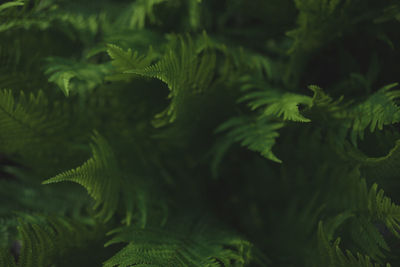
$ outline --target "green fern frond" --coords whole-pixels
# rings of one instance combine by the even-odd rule
[[[136,0],[128,7],[125,10],[118,18],[116,25],[122,25],[130,30],[134,30],[143,29],[146,23],[146,18],[152,23],[156,23],[156,18],[153,12],[154,7],[161,4],[167,0]]]
[[[142,228],[146,225],[147,211],[147,205],[151,205],[145,189],[137,184],[135,179],[128,180],[124,173],[117,164],[117,159],[114,154],[112,149],[106,140],[99,133],[95,132],[92,138],[93,142],[91,146],[93,156],[81,166],[75,169],[70,170],[44,181],[43,184],[47,184],[68,181],[77,183],[84,187],[95,201],[93,209],[96,213],[95,217],[99,218],[105,222],[110,220],[117,210],[121,197],[124,208],[125,216],[122,222],[128,225],[135,219]],[[136,214],[132,213],[135,209],[139,212]]]
[[[36,96],[31,93],[28,98],[21,90],[19,99],[15,98],[11,90],[0,90],[0,148],[3,153],[9,154],[18,152],[23,149],[26,149],[28,146],[45,140],[47,135],[58,128],[59,124],[50,120],[45,114],[48,101],[41,90]]]
[[[399,176],[400,170],[400,140],[397,140],[394,147],[389,151],[387,155],[380,157],[369,157],[367,156],[357,149],[349,146],[348,152],[348,156],[358,164],[359,164],[362,172],[364,176],[370,177],[376,179],[380,179],[391,178]]]
[[[181,36],[171,36],[171,44],[164,57],[157,63],[143,69],[134,69],[126,71],[124,73],[138,74],[147,77],[156,78],[167,84],[170,90],[169,98],[171,98],[171,104],[162,112],[157,114],[153,122],[155,127],[161,127],[169,123],[174,122],[180,112],[184,112],[179,107],[192,95],[201,93],[210,88],[216,63],[216,57],[215,53],[206,49],[198,51],[197,47],[189,36],[185,39]],[[206,35],[201,41],[207,43]]]
[[[152,47],[150,46],[148,51],[146,55],[139,55],[138,51],[133,51],[129,48],[126,52],[121,48],[117,46],[112,44],[107,44],[107,52],[111,59],[112,59],[111,64],[115,67],[116,73],[107,77],[107,80],[115,81],[118,80],[129,80],[129,78],[132,78],[132,74],[127,74],[123,72],[133,69],[143,69],[149,66],[154,60],[158,58],[158,55],[154,52]]]
[[[314,265],[315,267],[319,266],[338,267],[381,267],[381,265],[377,263],[372,262],[369,256],[365,256],[358,253],[356,258],[353,253],[348,250],[346,251],[346,255],[344,254],[339,246],[341,238],[337,238],[332,244],[328,237],[324,229],[322,221],[320,221],[318,225],[318,230],[317,234],[318,242],[318,249],[320,260],[318,264]],[[384,267],[389,267],[391,266],[388,262]]]
[[[1,4],[0,7],[0,15],[1,17],[1,13],[5,11],[6,9],[18,6],[22,6],[26,3],[24,1],[18,0],[13,0],[15,1],[11,1]]]
[[[44,73],[49,76],[48,81],[57,84],[67,97],[72,92],[82,95],[92,90],[103,83],[104,78],[110,71],[110,65],[106,64],[93,64],[68,60],[60,58],[49,58],[47,63],[49,63]]]
[[[216,155],[224,154],[231,143],[240,142],[242,146],[248,147],[250,150],[258,152],[266,158],[276,162],[281,163],[282,161],[275,156],[272,151],[272,148],[275,143],[275,139],[279,136],[278,130],[285,125],[282,123],[277,123],[269,121],[269,118],[252,119],[247,117],[241,116],[243,117],[235,117],[230,119],[221,125],[216,129],[216,133],[227,132],[225,138],[229,145],[223,144],[217,151]]]
[[[122,242],[129,242],[128,245],[115,255],[104,263],[104,267],[125,266],[169,266],[173,267],[188,266],[244,266],[248,264],[251,258],[251,244],[247,241],[239,237],[235,234],[205,225],[198,222],[192,229],[193,223],[187,225],[177,222],[166,225],[166,229],[160,228],[154,228],[138,229],[134,227],[124,228],[110,232],[110,234],[118,234],[104,246]]]
[[[337,101],[333,101],[330,97],[323,92],[322,89],[316,86],[309,86],[310,89],[314,91],[313,103],[312,106],[318,109],[319,108],[325,109],[326,115],[331,117],[331,119],[341,123],[336,131],[342,132],[337,135],[338,139],[345,137],[348,134],[352,143],[357,146],[357,138],[364,139],[364,132],[369,126],[370,132],[374,132],[377,129],[382,130],[384,125],[390,125],[400,121],[400,107],[396,104],[395,100],[400,98],[400,90],[389,91],[399,84],[395,83],[383,87],[369,97],[361,103],[350,105],[353,103],[350,102],[343,105],[339,105],[343,98],[339,98]],[[344,140],[338,140],[342,145]]]
[[[59,217],[52,217],[48,216],[43,218],[44,222],[26,222],[20,219],[18,228],[19,240],[21,244],[21,250],[16,263],[12,254],[4,249],[0,254],[0,263],[4,262],[6,264],[1,266],[9,267],[13,266],[18,267],[30,267],[47,266],[54,263],[54,261],[64,255],[66,251],[77,249],[84,246],[89,241],[95,239],[98,234],[96,228],[90,229],[85,225],[66,219]]]
[[[117,208],[118,204],[120,191],[122,186],[122,177],[115,157],[110,146],[104,138],[99,133],[95,132],[91,146],[93,157],[91,158],[81,166],[75,169],[67,171],[49,179],[44,181],[43,184],[57,183],[58,182],[69,181],[77,183],[85,187],[91,197],[96,201],[93,209],[96,210],[100,208],[96,216],[106,221],[110,220]]]
[[[319,47],[322,43],[334,37],[341,30],[336,25],[343,25],[343,23],[339,23],[343,17],[343,12],[351,1],[347,0],[295,0],[296,6],[300,12],[298,19],[298,28],[287,33],[288,36],[294,38],[293,44],[288,53],[293,53],[298,50],[302,50],[304,49],[308,51],[314,50]]]
[[[313,108],[315,106],[321,108],[327,109],[330,112],[336,112],[340,110],[345,107],[341,107],[340,104],[342,102],[344,97],[342,95],[339,99],[335,101],[318,86],[314,85],[309,85],[308,88],[313,91],[313,95],[312,104]]]
[[[372,186],[368,194],[368,209],[372,217],[377,220],[381,221],[385,224],[389,231],[393,233],[397,238],[400,238],[400,206],[393,203],[389,197],[384,196],[384,191],[381,189],[377,192],[378,185],[375,182]]]
[[[352,224],[350,224],[351,230],[350,234],[354,242],[368,255],[373,259],[379,262],[386,257],[383,252],[391,251],[387,243],[382,235],[378,230],[376,226],[369,220],[363,217],[359,218],[355,218],[352,220]]]
[[[267,117],[272,116],[279,117],[283,116],[283,120],[287,120],[301,122],[310,122],[311,120],[301,115],[298,106],[302,104],[309,107],[312,105],[312,98],[308,96],[291,93],[283,93],[276,90],[265,84],[261,90],[253,91],[247,93],[237,101],[240,102],[248,101],[248,104],[252,110],[255,110],[262,107],[262,112],[261,117]],[[242,87],[242,90],[249,90],[252,86],[246,83],[246,87]]]
[[[351,139],[354,145],[358,136],[363,140],[364,134],[364,130],[369,126],[371,133],[377,128],[382,131],[384,125],[392,124],[400,121],[400,107],[393,100],[400,98],[400,90],[390,91],[390,90],[398,85],[398,83],[394,83],[385,86],[372,95],[364,102],[354,107],[348,115],[350,117],[352,125]]]

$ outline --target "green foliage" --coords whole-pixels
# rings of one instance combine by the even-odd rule
[[[170,44],[163,58],[157,63],[151,66],[141,69],[134,69],[126,70],[125,73],[139,74],[148,77],[156,78],[167,84],[170,91],[168,98],[171,98],[171,102],[167,109],[156,115],[153,123],[155,127],[161,127],[176,120],[178,114],[182,112],[180,109],[184,102],[193,95],[203,93],[210,88],[214,72],[216,58],[214,53],[208,50],[202,44],[207,42],[207,36],[204,36],[198,49],[189,36],[186,41],[180,36],[171,36]]]
[[[53,82],[58,85],[65,95],[68,96],[72,92],[70,91],[85,95],[86,91],[91,91],[96,87],[102,84],[104,79],[105,74],[109,74],[109,65],[103,64],[93,64],[81,62],[77,62],[61,59],[63,58],[50,58],[49,61],[49,65],[45,72],[49,77],[48,81]]]
[[[338,105],[343,99],[342,97],[335,102],[319,88],[315,86],[311,86],[310,89],[314,91],[313,105],[319,108],[322,108],[329,112],[332,120],[340,120],[340,127],[338,137],[344,138],[343,134],[348,134],[352,143],[357,146],[357,138],[363,139],[365,130],[369,128],[370,132],[374,132],[376,130],[382,130],[384,125],[391,125],[400,121],[400,107],[395,103],[396,99],[400,97],[400,90],[388,91],[399,84],[395,83],[383,87],[363,101],[357,104],[348,103],[342,108]],[[343,140],[338,140],[339,144],[343,142]],[[345,108],[345,106],[351,106],[349,108]]]
[[[56,127],[47,118],[42,115],[47,115],[45,109],[47,105],[47,100],[44,96],[43,92],[39,92],[37,95],[31,94],[27,97],[22,91],[20,94],[19,101],[16,103],[12,90],[2,90],[0,100],[0,120],[2,126],[0,132],[0,146],[5,153],[13,153],[22,149],[30,143],[35,143],[40,142],[52,127]]]
[[[243,266],[250,261],[250,252],[251,244],[233,233],[228,231],[216,228],[214,223],[211,228],[201,220],[192,225],[190,221],[186,224],[182,224],[178,222],[161,228],[154,228],[140,229],[133,227],[114,230],[108,234],[117,234],[114,238],[105,244],[108,246],[116,243],[125,242],[130,243],[113,257],[105,262],[104,267],[137,265],[144,266]]]
[[[268,120],[264,118],[255,120],[250,118],[242,117],[234,117],[224,123],[217,128],[216,132],[228,131],[226,138],[226,142],[234,143],[235,142],[240,142],[242,146],[246,146],[251,150],[261,153],[261,155],[269,159],[277,162],[281,162],[272,152],[272,148],[275,143],[275,139],[280,135],[277,130],[284,126],[282,123],[275,123]],[[219,154],[222,152],[216,152]],[[221,148],[224,149],[224,146]]]
[[[37,218],[41,218],[37,214],[35,219],[30,222],[20,219],[20,224],[18,227],[18,232],[21,248],[20,255],[16,263],[12,255],[8,251],[2,250],[0,257],[0,261],[2,265],[7,267],[32,266],[47,266],[55,262],[56,258],[61,258],[68,250],[75,249],[84,247],[89,241],[93,241],[97,238],[98,232],[93,226],[89,227],[83,224],[79,224],[64,218],[58,217],[42,217],[41,223]]]
[[[99,209],[96,215],[96,217],[100,218],[106,222],[111,219],[118,206],[120,192],[123,188],[123,178],[118,166],[117,161],[113,153],[111,148],[103,137],[96,132],[92,138],[93,142],[91,146],[93,156],[81,166],[75,169],[62,173],[43,182],[43,184],[55,183],[59,182],[68,181],[74,182],[79,184],[86,188],[89,194],[96,202],[93,208],[95,210]],[[127,210],[127,216],[131,216],[131,210]]]
[[[344,0],[254,0],[250,1],[174,0],[67,1],[63,0],[12,0],[0,3],[0,204],[0,267],[121,266],[262,266],[290,267],[313,266],[400,266],[400,211],[399,200],[400,146],[399,33],[400,1]]]
[[[265,117],[272,116],[281,117],[283,114],[283,120],[288,120],[302,122],[310,122],[310,120],[301,115],[298,108],[299,105],[312,106],[312,98],[307,96],[297,94],[289,93],[282,93],[275,89],[269,89],[266,84],[264,90],[260,91],[256,91],[246,94],[238,100],[240,102],[249,101],[248,106],[253,110],[255,110],[266,105],[262,113],[261,117]],[[248,91],[249,84],[242,88]]]
[[[337,238],[332,244],[326,234],[321,220],[318,225],[318,248],[319,256],[323,259],[320,264],[332,267],[341,266],[368,267],[379,267],[383,265],[372,262],[369,256],[367,256],[357,253],[357,256],[354,256],[352,252],[347,249],[346,254],[343,253],[339,246],[341,239]],[[387,264],[383,266],[389,267],[391,266],[388,262]]]

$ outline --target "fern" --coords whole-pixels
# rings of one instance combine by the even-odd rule
[[[113,66],[115,67],[115,74],[107,76],[107,80],[115,80],[126,79],[133,76],[122,72],[125,72],[126,70],[135,69],[142,69],[149,66],[158,56],[153,50],[150,46],[146,56],[140,56],[138,51],[133,52],[131,48],[125,51],[121,48],[117,46],[112,44],[107,44],[107,54],[111,57]]]
[[[171,36],[171,44],[164,57],[157,64],[141,69],[135,69],[124,71],[127,73],[139,74],[148,77],[156,78],[166,83],[170,90],[169,98],[171,98],[171,102],[167,109],[155,116],[154,126],[160,127],[173,122],[181,111],[180,107],[185,100],[192,95],[200,93],[209,89],[213,77],[216,59],[214,53],[206,50],[199,52],[190,37],[187,37],[186,43],[183,37]],[[201,42],[207,42],[206,36]]]
[[[0,125],[2,126],[0,132],[0,147],[4,153],[13,153],[18,152],[30,144],[39,142],[44,139],[44,136],[49,128],[56,126],[44,116],[45,112],[45,108],[47,104],[47,100],[44,96],[43,92],[39,92],[35,97],[32,93],[28,100],[26,96],[23,92],[20,93],[20,97],[17,103],[11,90],[0,90]]]
[[[23,6],[24,4],[24,2],[19,0],[15,0],[17,1],[12,1],[4,3],[0,5],[0,12],[4,12],[6,9],[18,6]]]
[[[13,267],[47,266],[53,263],[62,257],[70,250],[75,250],[84,248],[84,244],[91,242],[99,238],[99,230],[102,228],[98,226],[88,226],[84,224],[75,222],[61,217],[43,216],[36,215],[34,219],[19,219],[18,231],[19,241],[21,244],[21,249],[19,253],[17,261],[15,261],[13,256],[9,251],[3,250],[0,253],[0,263],[7,267]]]
[[[338,266],[353,267],[379,267],[383,265],[372,262],[369,256],[365,256],[358,253],[356,258],[353,253],[348,250],[346,251],[346,255],[343,253],[339,246],[341,238],[337,238],[332,244],[328,238],[326,234],[321,220],[318,225],[318,249],[319,255],[322,260],[320,263],[324,266],[334,267]],[[391,266],[388,262],[385,266],[389,267]],[[318,264],[313,266],[319,266]]]
[[[117,25],[123,25],[129,29],[143,29],[146,23],[146,18],[152,23],[156,23],[156,18],[153,11],[154,7],[161,4],[167,0],[135,0],[131,5],[127,7],[123,14],[118,18]]]
[[[357,138],[363,139],[365,130],[369,127],[370,132],[373,132],[377,129],[382,130],[384,125],[390,125],[400,121],[400,109],[395,100],[400,97],[399,90],[391,91],[389,90],[398,85],[395,83],[383,87],[373,94],[366,100],[349,108],[345,108],[353,103],[348,103],[340,107],[339,104],[344,98],[341,98],[334,102],[331,98],[322,92],[320,88],[313,86],[309,87],[314,91],[313,105],[317,108],[323,108],[328,111],[332,119],[340,121],[340,133],[336,135],[338,138],[337,142],[343,144],[343,140],[339,140],[348,134],[352,143],[357,146]]]
[[[399,266],[400,210],[398,200],[399,153],[400,93],[397,87],[399,52],[396,48],[400,40],[398,35],[399,1],[313,0],[246,0],[224,1],[200,0],[136,0],[122,1],[8,0],[0,3],[0,203],[0,267],[129,266],[383,266]]]
[[[119,194],[123,184],[123,179],[119,169],[114,155],[110,147],[104,138],[96,132],[92,139],[94,143],[91,145],[93,157],[86,162],[80,167],[63,173],[44,181],[43,184],[58,183],[56,182],[69,181],[74,182],[79,184],[86,188],[89,194],[96,202],[93,208],[95,210],[100,208],[96,216],[105,221],[110,220],[117,208],[119,200]],[[127,211],[127,216],[131,213],[131,211]]]
[[[137,265],[140,266],[243,266],[250,261],[250,252],[251,244],[232,233],[215,229],[210,226],[205,225],[200,222],[193,224],[184,225],[178,223],[168,224],[166,229],[154,228],[138,229],[133,227],[114,230],[109,234],[118,234],[105,245],[107,246],[117,243],[124,242],[130,243],[114,256],[104,263],[104,267],[123,266]]]
[[[225,122],[216,129],[216,133],[220,132],[227,131],[226,137],[226,142],[232,144],[235,142],[240,142],[242,146],[248,147],[251,150],[258,152],[266,158],[279,163],[282,162],[272,153],[272,148],[275,143],[275,139],[280,135],[277,130],[283,127],[283,123],[274,123],[265,118],[257,119],[256,120],[245,117],[234,117]],[[216,153],[218,154],[224,154],[224,152],[229,146],[224,145],[219,148],[223,150]]]
[[[400,140],[397,140],[394,147],[384,156],[380,157],[369,157],[364,154],[360,151],[354,148],[349,148],[348,153],[349,158],[359,164],[360,164],[362,172],[367,176],[370,177],[384,179],[384,178],[397,177],[399,173],[399,163]]]
[[[83,95],[87,92],[89,92],[95,88],[103,83],[104,76],[109,73],[110,69],[109,64],[92,64],[81,62],[77,62],[64,60],[59,58],[50,58],[48,60],[49,64],[45,72],[49,77],[48,82],[55,82],[67,97],[71,92],[74,92]]]
[[[307,96],[291,93],[282,93],[277,90],[272,88],[268,88],[269,86],[265,83],[263,90],[255,91],[246,94],[237,101],[240,102],[249,101],[248,106],[253,110],[263,107],[262,113],[261,117],[267,117],[272,116],[281,117],[283,114],[283,120],[288,120],[302,122],[310,122],[310,120],[301,115],[299,111],[298,106],[302,104],[303,105],[310,107],[312,103],[312,98]],[[247,84],[246,86],[242,87],[244,90],[248,90],[251,85]]]
[[[375,219],[382,221],[386,226],[396,237],[400,238],[400,207],[392,202],[390,198],[384,196],[384,192],[381,188],[377,193],[377,184],[373,184],[369,192],[368,197],[368,209],[371,215]]]

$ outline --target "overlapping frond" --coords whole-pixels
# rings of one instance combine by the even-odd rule
[[[17,262],[9,250],[2,248],[0,252],[0,263],[5,267],[28,267],[49,266],[49,264],[54,264],[55,260],[61,258],[69,250],[75,250],[84,247],[87,242],[98,238],[98,233],[95,227],[89,227],[81,223],[74,222],[65,218],[59,217],[43,216],[42,222],[36,221],[25,221],[20,218],[18,229],[20,250],[16,256],[18,258]]]
[[[45,140],[46,134],[57,129],[57,123],[48,119],[48,115],[46,114],[47,100],[42,91],[41,91],[36,95],[31,94],[27,96],[21,91],[19,98],[15,98],[11,90],[0,90],[0,147],[3,153],[13,153],[18,152],[30,145]]]
[[[287,120],[301,122],[310,122],[310,119],[306,118],[300,113],[299,109],[299,105],[303,105],[309,107],[312,105],[312,98],[309,96],[291,93],[285,93],[280,90],[273,88],[266,83],[264,83],[262,88],[256,88],[260,90],[253,90],[247,93],[237,101],[242,102],[246,101],[252,110],[261,109],[262,114],[261,117],[267,117],[271,116],[278,117],[283,117],[283,120]],[[253,85],[247,83],[241,88],[246,91],[252,88]]]
[[[146,77],[156,78],[166,83],[170,90],[169,98],[171,98],[171,104],[162,112],[157,114],[153,123],[155,127],[160,127],[172,122],[177,118],[179,112],[183,112],[180,107],[190,96],[201,93],[210,88],[216,63],[216,54],[203,46],[203,50],[199,50],[190,37],[185,38],[181,36],[171,36],[171,43],[164,56],[160,61],[153,65],[142,69],[131,69],[124,72],[129,73],[142,75]],[[205,38],[203,42],[207,42],[206,35]]]
[[[102,84],[103,81],[106,74],[108,74],[110,70],[110,64],[92,64],[84,62],[78,62],[70,60],[59,58],[48,58],[48,65],[45,74],[49,76],[48,81],[56,84],[63,92],[67,96],[71,93],[69,92],[77,93],[82,95],[92,90],[96,87]]]
[[[394,146],[385,156],[379,157],[369,157],[364,154],[356,148],[350,148],[347,155],[353,160],[360,165],[361,170],[364,175],[376,179],[393,178],[399,176],[400,170],[400,140],[397,140]]]
[[[218,228],[214,229],[212,225],[203,225],[200,220],[194,226],[192,221],[185,225],[178,221],[173,224],[166,225],[166,228],[152,228],[140,229],[133,227],[118,229],[110,233],[117,235],[105,245],[107,246],[116,243],[124,242],[129,244],[111,258],[104,263],[104,267],[127,266],[169,266],[173,267],[186,266],[243,266],[250,262],[251,258],[251,244],[246,240],[234,233]]]
[[[115,67],[116,73],[112,75],[107,76],[107,80],[126,80],[132,78],[132,74],[127,74],[123,72],[133,69],[142,69],[149,66],[158,56],[153,50],[154,49],[150,46],[148,51],[146,55],[139,55],[139,51],[133,51],[130,47],[126,52],[121,48],[117,46],[112,44],[107,44],[107,52],[111,59],[112,65]]]
[[[357,147],[357,139],[364,139],[364,132],[368,127],[371,133],[377,130],[377,129],[382,130],[384,125],[389,125],[400,122],[400,107],[395,103],[396,99],[400,98],[400,90],[390,90],[398,85],[396,82],[383,87],[375,93],[371,95],[364,101],[360,103],[351,105],[351,102],[341,106],[339,105],[343,98],[334,101],[317,86],[310,86],[310,89],[314,91],[313,103],[312,107],[324,109],[326,116],[330,117],[334,123],[338,123],[339,129],[336,130],[337,134],[338,142],[343,144],[343,140],[339,140],[347,135],[348,135],[352,143]]]
[[[318,225],[318,230],[317,234],[318,240],[318,249],[320,261],[313,266],[317,266],[342,267],[381,267],[382,265],[377,263],[373,263],[373,262],[369,256],[361,254],[357,252],[356,256],[350,251],[346,249],[346,255],[339,246],[342,239],[338,238],[333,242],[329,239],[325,231],[322,221],[320,221]],[[391,266],[388,262],[384,267],[389,267]]]
[[[283,123],[278,123],[270,121],[268,118],[253,119],[248,117],[243,116],[241,117],[235,117],[230,119],[221,125],[216,130],[217,133],[222,132],[226,132],[225,140],[230,144],[237,142],[253,151],[259,152],[263,156],[273,161],[281,163],[281,161],[273,154],[272,149],[276,139],[279,135],[278,130],[283,127]],[[229,147],[224,144],[219,148],[223,150],[216,153],[218,155],[223,155],[225,150]]]
[[[155,6],[161,4],[167,0],[136,0],[126,8],[124,12],[119,17],[117,21],[117,25],[123,25],[129,29],[143,29],[146,23],[146,18],[151,22],[149,23],[154,23],[156,19],[153,10]]]

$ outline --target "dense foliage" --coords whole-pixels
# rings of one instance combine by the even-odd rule
[[[400,266],[400,171],[400,37],[400,0],[122,0],[118,1],[15,0],[0,2],[0,267],[117,266],[310,266],[319,267],[332,266]]]

